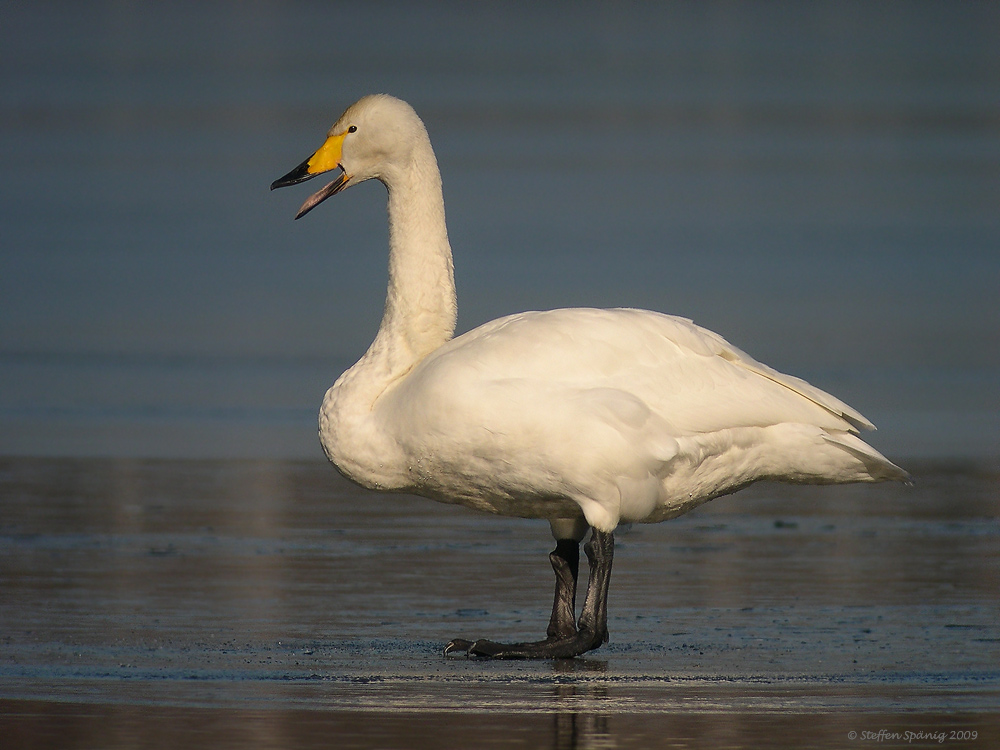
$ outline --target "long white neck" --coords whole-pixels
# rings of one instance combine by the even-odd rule
[[[392,169],[381,178],[388,190],[389,253],[389,274],[387,296],[381,325],[373,343],[356,368],[364,369],[370,376],[387,383],[405,374],[418,362],[453,337],[457,315],[457,305],[451,249],[447,235],[441,178],[431,146],[429,141],[415,146],[411,158],[404,167]]]

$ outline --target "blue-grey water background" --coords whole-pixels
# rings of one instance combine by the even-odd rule
[[[363,94],[384,90],[412,102],[429,128],[443,172],[463,331],[510,311],[580,305],[643,307],[690,317],[771,365],[804,377],[844,398],[880,426],[872,441],[893,457],[994,457],[1000,450],[1000,9],[989,3],[560,4],[200,3],[37,3],[5,4],[0,32],[0,227],[0,454],[319,457],[313,426],[317,404],[336,375],[363,352],[377,328],[384,300],[386,241],[383,188],[374,182],[348,192],[298,223],[291,220],[307,189],[268,193],[268,184],[313,151],[341,110]]]
[[[997,741],[1000,724],[997,473],[1000,456],[1000,4],[984,2],[558,3],[12,2],[0,5],[0,730],[18,746],[43,747],[335,744],[341,747],[521,746],[578,747],[735,746],[842,747],[849,731],[965,729]],[[916,488],[753,489],[665,525],[623,530],[612,589],[612,642],[595,656],[566,665],[485,665],[438,658],[439,639],[460,635],[532,636],[543,621],[550,586],[545,525],[484,517],[408,498],[371,499],[323,465],[314,419],[325,388],[367,348],[381,317],[386,277],[385,194],[376,182],[349,190],[296,223],[291,219],[312,186],[270,193],[267,186],[313,151],[342,109],[377,90],[409,100],[426,122],[442,169],[463,331],[511,311],[581,305],[644,307],[693,318],[763,361],[834,392],[879,425],[870,442],[918,475]]]

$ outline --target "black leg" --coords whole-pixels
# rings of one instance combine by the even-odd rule
[[[607,603],[614,549],[614,541],[613,532],[601,532],[594,528],[590,542],[585,547],[591,572],[587,593],[579,622],[579,633],[589,633],[594,640],[591,650],[607,642],[609,638],[607,626]]]
[[[454,639],[445,648],[444,653],[463,652],[469,655],[501,659],[572,658],[599,647],[608,640],[607,619],[607,598],[613,559],[614,541],[612,532],[602,532],[595,529],[585,548],[590,566],[588,589],[578,626],[572,627],[575,581],[573,555],[568,550],[567,540],[561,540],[550,557],[557,576],[556,595],[549,627],[549,637],[543,641],[509,644],[502,644],[483,639],[473,642],[462,639]],[[578,548],[575,555],[578,562]]]
[[[556,578],[553,608],[547,632],[548,639],[568,638],[576,634],[575,610],[576,606],[576,593],[579,565],[579,542],[574,539],[562,539],[557,541],[556,549],[549,556]]]

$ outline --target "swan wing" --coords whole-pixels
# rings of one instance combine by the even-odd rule
[[[462,371],[470,383],[519,379],[527,389],[533,384],[558,384],[565,387],[618,389],[639,399],[682,434],[693,434],[740,426],[763,426],[786,422],[802,422],[837,430],[874,429],[868,420],[844,402],[798,378],[784,374],[760,363],[721,337],[687,319],[641,310],[564,309],[514,315],[494,321],[449,342],[412,375],[419,380],[422,369],[436,377],[444,370]]]

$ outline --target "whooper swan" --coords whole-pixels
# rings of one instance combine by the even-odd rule
[[[371,348],[326,393],[319,416],[319,435],[327,456],[342,474],[365,488],[412,493],[501,515],[548,520],[557,543],[550,559],[556,574],[555,599],[545,640],[504,645],[487,640],[452,639],[444,651],[496,658],[569,658],[599,647],[608,639],[606,606],[616,527],[620,522],[659,522],[760,480],[824,484],[908,479],[906,473],[856,436],[872,426],[861,414],[827,393],[759,363],[717,335],[679,317],[632,309],[564,309],[516,314],[496,320],[455,338],[456,294],[439,169],[425,127],[410,105],[388,95],[366,96],[346,110],[317,152],[270,187],[286,187],[340,167],[338,178],[305,200],[296,219],[342,190],[372,178],[381,181],[388,190],[389,278],[384,316]],[[589,584],[579,621],[574,616],[580,545],[588,529]]]

